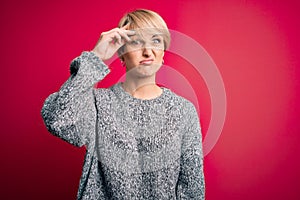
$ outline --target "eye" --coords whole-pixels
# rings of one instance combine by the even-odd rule
[[[129,43],[133,46],[138,46],[142,44],[142,41],[140,40],[133,40]]]
[[[159,38],[155,38],[152,40],[154,44],[160,44],[161,43],[161,39]]]

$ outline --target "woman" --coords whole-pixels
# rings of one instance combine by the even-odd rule
[[[58,92],[51,95],[46,99],[42,111],[43,118],[48,129],[51,133],[76,146],[86,146],[86,154],[78,194],[78,199],[124,199],[128,200],[155,199],[204,199],[204,192],[203,159],[200,127],[197,113],[192,103],[155,83],[155,76],[162,64],[164,53],[170,42],[170,34],[164,21],[157,13],[147,10],[137,10],[125,15],[119,23],[119,27],[103,33],[95,47],[91,52],[84,52],[71,63],[71,75]],[[104,78],[111,70],[102,62],[112,57],[117,52],[126,69],[126,80],[122,83],[118,83],[107,89],[95,89],[93,85]]]

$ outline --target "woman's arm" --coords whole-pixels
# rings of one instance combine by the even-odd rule
[[[128,41],[130,41],[129,35],[135,34],[134,31],[127,30],[127,26],[120,28],[115,28],[109,31],[102,33],[100,38],[92,51],[93,52],[84,52],[71,63],[71,75],[58,92],[51,95],[47,98],[42,109],[42,116],[47,127],[51,133],[76,146],[81,146],[89,143],[95,132],[96,120],[97,114],[94,100],[93,89],[94,84],[101,80],[109,73],[109,68],[101,61],[111,58],[116,51]]]
[[[95,131],[96,115],[96,111],[93,92],[94,92],[94,84],[103,79],[110,71],[106,65],[92,52],[83,52],[80,56],[72,61],[71,66],[71,76],[63,85],[59,91],[49,96],[45,102],[41,112],[45,123],[48,129],[51,133],[76,146],[81,146],[89,143],[89,139],[92,138]]]
[[[182,149],[180,169],[179,177],[177,187],[177,199],[194,199],[201,200],[205,199],[205,185],[203,169],[203,160],[202,143],[202,139],[201,130],[197,113],[195,108],[192,103],[188,102],[186,111],[184,116],[185,118],[185,132],[182,138]]]

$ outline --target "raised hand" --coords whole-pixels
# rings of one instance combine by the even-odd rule
[[[112,57],[117,50],[127,42],[131,41],[130,37],[129,36],[135,35],[135,31],[130,30],[126,30],[128,29],[128,25],[125,26],[121,28],[115,28],[110,30],[106,32],[101,33],[100,39],[98,41],[96,45],[92,51],[102,60],[106,60]]]

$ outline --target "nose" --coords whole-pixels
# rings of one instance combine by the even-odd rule
[[[153,52],[152,51],[152,47],[148,45],[145,45],[143,49],[142,50],[143,56],[146,57],[150,57],[151,56]]]

